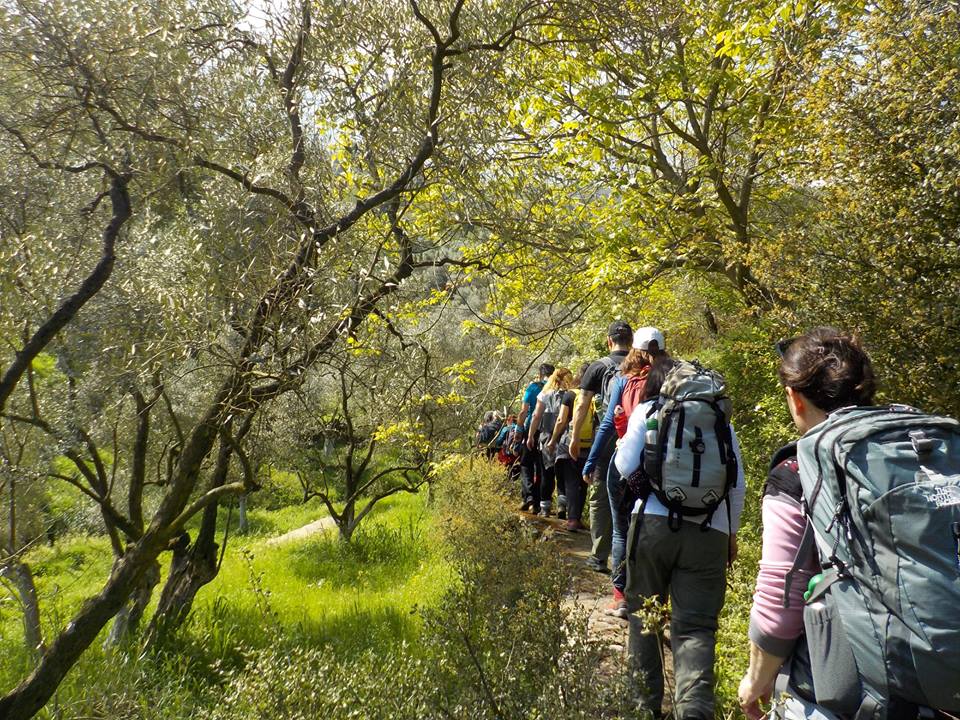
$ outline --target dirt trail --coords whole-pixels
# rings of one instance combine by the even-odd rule
[[[270,546],[284,544],[293,541],[303,539],[336,527],[333,518],[328,516],[319,519],[313,522],[290,531],[282,535],[272,538],[265,543]]]
[[[536,527],[542,540],[557,545],[570,562],[573,578],[572,584],[565,603],[573,612],[586,612],[588,619],[588,631],[592,639],[598,640],[607,651],[611,669],[619,669],[626,660],[628,625],[626,620],[605,614],[604,610],[612,601],[612,588],[609,576],[591,570],[584,564],[590,553],[591,541],[589,531],[569,533],[561,529],[564,523],[552,518],[544,519],[531,515],[524,514],[524,518]]]
[[[534,527],[542,540],[557,545],[569,560],[572,572],[572,584],[564,604],[573,612],[585,612],[588,618],[588,635],[604,648],[603,669],[611,675],[622,675],[627,663],[628,621],[608,615],[604,611],[612,600],[612,587],[609,576],[589,569],[585,564],[591,549],[591,537],[588,530],[570,534],[562,529],[564,523],[553,518],[544,519],[524,512],[523,518]],[[672,659],[668,639],[665,649],[666,688],[672,688]],[[664,700],[663,710],[665,717],[670,717],[672,701],[668,693]],[[670,632],[665,628],[665,635]]]

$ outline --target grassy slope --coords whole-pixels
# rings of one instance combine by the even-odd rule
[[[356,653],[385,643],[415,636],[417,619],[411,612],[416,605],[438,598],[452,580],[453,574],[440,556],[433,526],[425,510],[426,496],[399,495],[384,501],[359,529],[350,547],[342,547],[333,532],[279,545],[268,545],[268,539],[303,525],[326,514],[318,505],[293,506],[274,511],[258,510],[250,512],[251,534],[231,537],[219,578],[201,591],[184,636],[187,662],[192,654],[202,667],[219,660],[228,664],[241,661],[243,648],[260,648],[281,636],[284,642],[329,643],[339,653]],[[110,570],[110,549],[104,538],[75,537],[62,540],[55,548],[39,547],[27,557],[37,576],[46,637],[68,620],[85,598],[97,590]],[[27,672],[18,607],[5,596],[0,603],[0,690],[8,688]],[[60,692],[62,704],[89,693],[89,674],[81,667],[69,677]],[[102,651],[96,645],[80,663],[94,669],[102,659]]]

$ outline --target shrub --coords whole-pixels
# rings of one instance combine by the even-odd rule
[[[500,719],[553,717],[580,718],[614,717],[619,714],[618,698],[609,679],[599,676],[598,648],[588,641],[583,617],[570,618],[561,603],[570,580],[557,551],[527,537],[517,516],[508,509],[500,468],[482,462],[471,468],[464,460],[443,474],[436,487],[444,543],[458,571],[459,582],[437,606],[419,611],[424,624],[419,642],[375,650],[344,660],[327,649],[309,648],[272,649],[257,655],[250,666],[230,672],[221,702],[206,716],[214,720],[250,720],[267,716],[281,720],[322,717],[404,720],[461,717]]]

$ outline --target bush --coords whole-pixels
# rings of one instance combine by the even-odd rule
[[[242,720],[266,717],[291,720],[320,717],[389,719],[466,717],[498,719],[555,717],[576,718],[617,717],[619,702],[608,679],[598,676],[599,649],[587,640],[584,618],[569,618],[561,603],[570,580],[556,549],[529,539],[503,492],[501,469],[481,462],[471,470],[465,460],[444,473],[436,485],[436,502],[450,559],[458,569],[459,583],[436,607],[419,610],[424,625],[419,642],[370,651],[345,661],[326,649],[295,648],[261,652],[246,669],[232,671],[221,702],[206,716],[214,720]]]

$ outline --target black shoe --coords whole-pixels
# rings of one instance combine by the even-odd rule
[[[611,570],[607,567],[606,563],[602,563],[593,557],[589,557],[585,562],[586,566],[592,570],[604,574],[610,574]]]
[[[567,518],[567,513],[565,509],[560,509],[557,514],[557,518],[560,520],[566,520]]]

